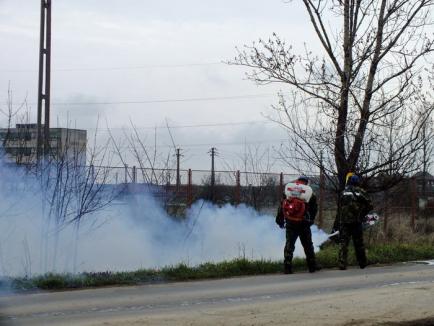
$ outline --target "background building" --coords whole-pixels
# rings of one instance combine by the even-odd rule
[[[37,124],[16,124],[16,128],[4,128],[0,129],[0,140],[4,150],[7,161],[13,161],[19,164],[27,164],[36,163],[37,155]],[[63,128],[50,128],[49,153],[49,158],[57,160],[60,159],[77,159],[79,163],[85,165],[86,161],[87,135],[87,130]]]

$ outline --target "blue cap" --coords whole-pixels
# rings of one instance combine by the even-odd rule
[[[360,179],[359,176],[355,175],[352,175],[348,181],[349,184],[352,185],[358,185],[360,183]]]

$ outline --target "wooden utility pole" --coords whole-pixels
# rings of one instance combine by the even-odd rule
[[[50,112],[50,100],[51,78],[51,4],[52,0],[41,0],[41,11],[40,34],[40,44],[39,67],[38,96],[37,127],[37,159],[39,163],[42,153],[48,156],[49,148]],[[44,125],[43,138],[42,135],[42,109],[44,106]]]
[[[211,159],[211,182],[210,189],[211,187],[210,200],[213,201],[214,201],[215,197],[215,157],[217,153],[216,148],[214,147],[212,147],[210,151]]]
[[[177,164],[176,177],[176,191],[179,192],[180,188],[181,181],[180,174],[180,159],[182,155],[181,154],[181,149],[179,148],[177,148],[176,151]]]
[[[187,207],[191,207],[192,201],[193,203],[192,185],[192,171],[190,168],[188,171],[188,177],[187,194]]]
[[[236,181],[235,196],[234,201],[235,205],[239,205],[241,200],[241,177],[240,172],[238,169],[236,172]]]

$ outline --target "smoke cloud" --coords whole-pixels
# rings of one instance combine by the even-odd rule
[[[0,276],[32,276],[48,272],[119,271],[132,270],[140,268],[154,268],[181,263],[195,265],[204,262],[215,262],[240,257],[256,259],[282,259],[285,233],[275,225],[273,216],[259,213],[253,209],[244,205],[219,207],[208,202],[198,201],[187,212],[185,220],[176,219],[168,215],[159,201],[151,193],[136,195],[127,199],[117,201],[108,208],[86,216],[80,224],[58,225],[47,217],[47,211],[37,179],[15,168],[1,167],[0,182],[2,186],[0,190]],[[327,239],[326,233],[312,226],[314,244],[318,246]],[[297,242],[295,256],[305,256],[299,242]]]

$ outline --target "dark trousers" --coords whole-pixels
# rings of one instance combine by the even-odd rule
[[[307,264],[310,270],[315,270],[315,256],[310,225],[306,223],[302,223],[300,224],[287,224],[286,229],[286,244],[284,250],[284,264],[290,266],[292,262],[295,245],[297,238],[300,238],[300,240],[305,252]]]
[[[363,238],[363,232],[362,223],[346,223],[341,225],[340,230],[340,242],[339,259],[339,263],[340,267],[347,267],[348,248],[349,242],[352,237],[355,250],[356,257],[359,264],[362,268],[366,266],[367,262]]]

